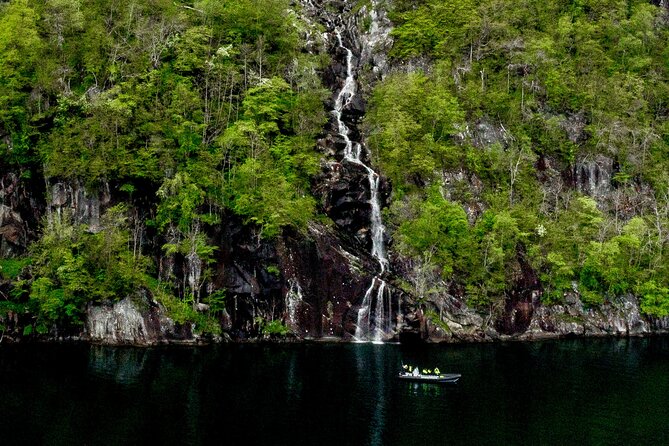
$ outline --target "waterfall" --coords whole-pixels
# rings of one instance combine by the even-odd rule
[[[352,141],[349,136],[350,130],[341,118],[344,108],[350,104],[356,95],[356,83],[353,71],[353,52],[343,44],[340,29],[334,30],[339,46],[347,53],[346,62],[347,76],[343,86],[336,98],[333,113],[337,126],[338,132],[345,142],[344,160],[361,166],[366,170],[370,188],[371,226],[372,254],[379,262],[381,269],[381,275],[385,272],[388,265],[385,249],[384,240],[385,228],[382,223],[379,195],[379,175],[360,159],[363,147],[361,143]]]
[[[378,288],[375,315],[376,315],[375,328],[373,334],[373,341],[378,342],[382,342],[385,338],[388,322],[386,316],[384,296],[384,292],[386,287],[386,283],[382,280]]]
[[[295,331],[299,328],[297,314],[299,306],[303,300],[303,296],[301,287],[299,283],[296,279],[289,279],[290,288],[286,294],[285,300],[286,316],[286,321],[289,327],[294,331]]]
[[[333,12],[322,2],[315,0],[303,0],[303,5],[307,14],[321,21],[325,26],[324,40],[335,47],[345,55],[346,76],[334,98],[334,109],[330,111],[334,119],[334,130],[345,143],[342,162],[354,164],[366,171],[369,187],[370,223],[371,255],[379,262],[380,272],[373,279],[364,296],[361,306],[358,311],[354,339],[360,342],[381,342],[391,337],[393,333],[393,324],[391,300],[391,294],[386,282],[381,277],[390,269],[384,241],[385,229],[382,221],[379,191],[380,175],[363,161],[367,153],[363,142],[351,140],[351,130],[344,120],[344,111],[356,100],[357,84],[353,49],[346,46],[342,35],[347,29],[347,24],[355,23],[355,20],[345,21],[340,13]],[[374,10],[377,2],[373,0],[371,15],[375,35],[371,36],[373,42],[381,33],[378,24],[379,19]],[[358,53],[369,53],[370,48],[363,48]]]
[[[377,280],[376,276],[372,282],[365,295],[360,309],[358,310],[358,314],[354,338],[359,341],[363,341],[368,338],[371,328],[371,310],[372,294]]]
[[[371,341],[375,343],[381,343],[392,335],[393,329],[392,325],[393,321],[392,316],[392,294],[387,288],[387,283],[379,277],[376,276],[367,290],[360,308],[358,311],[356,328],[354,336],[355,340],[359,342]]]
[[[385,229],[382,222],[379,189],[380,176],[370,167],[363,162],[361,158],[364,148],[363,143],[350,140],[350,130],[342,118],[344,109],[351,104],[357,92],[353,61],[354,56],[352,50],[344,45],[340,28],[335,26],[334,31],[339,47],[346,53],[346,78],[342,87],[335,99],[335,106],[333,112],[338,133],[345,142],[344,155],[344,161],[358,165],[365,169],[368,178],[370,193],[370,198],[369,202],[371,210],[370,222],[372,247],[371,254],[380,264],[380,274],[373,279],[365,294],[361,307],[358,311],[355,337],[356,341],[370,341],[381,342],[391,335],[392,331],[390,314],[392,310],[388,300],[388,306],[384,298],[387,283],[381,278],[388,268],[388,260],[386,254],[384,240]]]

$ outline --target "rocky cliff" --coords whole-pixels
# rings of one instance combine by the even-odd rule
[[[569,336],[640,335],[669,332],[669,318],[660,319],[644,316],[634,295],[625,295],[595,307],[584,305],[576,289],[566,294],[563,305],[546,305],[541,302],[542,284],[520,249],[517,258],[522,270],[506,300],[484,311],[468,307],[463,290],[452,290],[436,276],[394,251],[393,236],[373,213],[388,206],[393,186],[375,167],[375,161],[367,149],[361,124],[373,85],[389,73],[431,68],[425,60],[391,61],[388,57],[391,25],[384,3],[373,1],[358,5],[343,1],[303,0],[299,9],[310,26],[305,32],[306,52],[328,54],[332,61],[320,77],[333,94],[324,105],[330,118],[315,148],[321,155],[321,170],[312,181],[312,193],[329,222],[311,222],[305,232],[286,229],[276,239],[261,239],[253,227],[232,216],[205,234],[215,248],[213,274],[202,279],[201,287],[209,294],[221,289],[226,292],[225,308],[216,316],[225,336],[209,338],[194,334],[193,325],[174,323],[164,306],[145,293],[86,307],[82,337],[96,343],[149,345],[164,342],[195,342],[225,339],[245,340],[271,336],[262,331],[263,322],[282,321],[292,339],[332,339],[350,341],[460,342]],[[100,215],[119,200],[120,186],[103,182],[93,191],[79,181],[25,178],[18,172],[3,172],[0,181],[0,256],[7,257],[24,252],[35,238],[42,218],[68,212],[92,234],[101,230]],[[646,205],[650,191],[643,189],[622,194],[611,185],[618,167],[612,158],[599,155],[578,159],[566,169],[549,157],[537,159],[537,171],[546,197],[555,196],[564,188],[580,191],[602,203],[622,203],[621,216]],[[162,279],[186,283],[193,269],[187,256],[165,254],[159,247],[165,241],[148,232],[143,246],[157,261]],[[473,174],[460,170],[440,172],[444,197],[455,192],[455,183],[468,189],[467,217],[473,222],[484,210],[481,181]],[[468,124],[457,137],[460,142],[483,148],[506,143],[507,129],[483,119]],[[574,142],[583,136],[584,124],[577,114],[563,122]],[[422,292],[438,287],[439,293]],[[208,305],[193,304],[198,311]]]

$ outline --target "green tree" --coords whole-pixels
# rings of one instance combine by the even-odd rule
[[[39,31],[37,26],[38,16],[25,0],[15,0],[0,6],[0,80],[0,123],[7,132],[19,132],[24,129],[28,122],[26,103],[35,74],[34,69],[39,59],[43,45],[39,35]]]
[[[60,215],[55,214],[45,223],[41,239],[31,247],[33,262],[32,267],[34,278],[30,288],[30,299],[37,309],[36,324],[38,332],[46,332],[54,324],[66,328],[82,323],[82,317],[86,303],[121,299],[146,286],[150,261],[142,255],[129,250],[130,234],[127,227],[126,209],[123,205],[110,208],[102,217],[100,232],[90,234],[84,226],[74,225],[67,213]]]

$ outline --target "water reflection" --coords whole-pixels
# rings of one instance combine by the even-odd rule
[[[383,434],[385,430],[386,392],[386,383],[389,377],[387,368],[388,362],[384,353],[385,348],[383,345],[371,344],[372,352],[371,357],[373,360],[367,372],[371,371],[372,381],[371,386],[375,388],[374,395],[375,402],[372,413],[372,417],[370,425],[369,444],[373,446],[383,445]],[[363,348],[358,350],[364,352]]]
[[[118,348],[106,346],[91,346],[88,357],[88,370],[91,375],[101,378],[112,380],[120,384],[130,385],[138,383],[142,378],[142,374],[147,362],[147,357],[151,354],[147,349],[128,348]]]
[[[431,383],[405,383],[408,390],[412,395],[417,396],[422,396],[426,395],[433,396],[442,396],[442,390],[444,386],[452,386],[457,384],[439,383],[441,384]]]

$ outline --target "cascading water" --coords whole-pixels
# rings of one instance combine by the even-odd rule
[[[361,307],[358,311],[356,328],[354,337],[356,341],[361,342],[369,341],[376,342],[382,342],[393,334],[392,320],[392,308],[391,299],[392,295],[387,288],[387,283],[378,276],[373,278],[372,282],[365,295]],[[376,289],[376,296],[373,295]]]
[[[343,112],[354,100],[357,92],[353,61],[354,57],[353,51],[344,45],[342,34],[343,25],[336,25],[334,20],[326,19],[326,23],[336,38],[337,45],[346,55],[346,77],[341,89],[335,98],[335,105],[332,111],[338,133],[345,143],[344,152],[344,161],[360,166],[366,171],[369,183],[370,195],[369,203],[371,210],[370,223],[372,247],[371,252],[372,256],[376,258],[380,266],[380,274],[373,279],[365,294],[361,307],[358,311],[355,335],[355,340],[361,342],[366,341],[381,342],[392,335],[392,309],[390,292],[386,300],[387,283],[381,277],[387,271],[389,264],[386,254],[384,239],[385,229],[382,222],[379,194],[379,187],[380,177],[373,169],[364,163],[361,157],[364,152],[364,145],[360,142],[350,140],[350,129],[343,119]],[[310,6],[315,5],[309,0]]]
[[[302,289],[299,283],[296,279],[289,279],[290,288],[286,294],[285,302],[286,314],[286,321],[288,325],[293,331],[297,331],[299,327],[298,320],[298,310],[300,305],[303,301]]]
[[[379,261],[382,275],[384,273],[388,265],[385,249],[384,239],[385,229],[382,223],[379,195],[379,175],[372,169],[361,161],[362,143],[352,141],[349,136],[351,131],[342,119],[343,110],[352,102],[356,93],[356,83],[353,72],[353,52],[343,45],[341,34],[340,30],[334,29],[340,47],[345,50],[347,54],[346,61],[347,75],[344,85],[336,98],[335,108],[332,112],[335,117],[339,134],[345,141],[344,160],[361,166],[366,170],[370,188],[371,224],[372,255]]]

